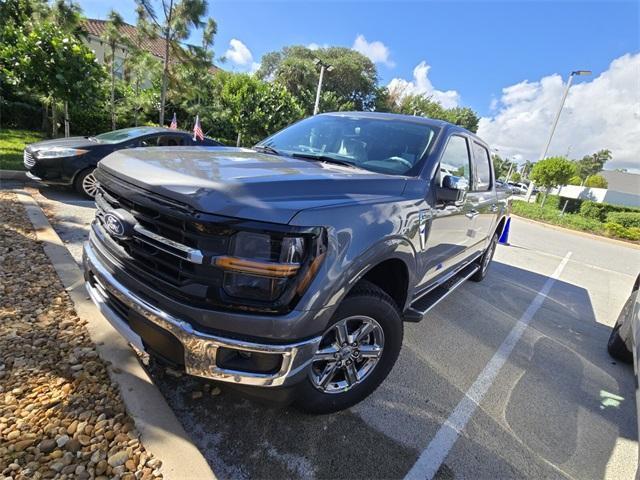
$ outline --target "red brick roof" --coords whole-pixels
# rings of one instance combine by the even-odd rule
[[[144,39],[141,45],[141,47],[160,59],[164,59],[165,47],[166,43],[164,39],[160,38],[154,39]],[[86,19],[84,22],[84,27],[88,34],[92,35],[99,38],[102,36],[108,22],[104,20],[94,19]],[[120,29],[120,33],[132,42],[136,42],[137,27],[129,24],[125,23]],[[210,70],[214,72],[220,69],[213,65]],[[173,58],[172,63],[176,60]]]

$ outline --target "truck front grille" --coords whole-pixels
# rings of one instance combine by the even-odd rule
[[[183,247],[195,250],[205,245],[208,258],[226,253],[229,237],[199,237],[189,230],[184,221],[166,216],[159,211],[127,199],[101,185],[96,199],[97,211],[97,220],[94,228],[98,237],[111,253],[122,262],[127,271],[146,283],[152,285],[171,297],[196,305],[207,306],[218,303],[224,272],[202,260],[200,264],[181,257],[181,251],[170,246],[176,243]],[[143,235],[134,234],[133,238],[119,239],[109,235],[101,220],[104,211],[118,208],[129,211],[148,234]]]

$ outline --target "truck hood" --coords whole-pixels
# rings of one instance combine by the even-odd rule
[[[37,151],[46,148],[58,147],[75,148],[81,148],[94,147],[98,144],[89,140],[87,137],[70,137],[68,138],[61,138],[46,140],[30,144],[28,147],[32,151]]]
[[[401,195],[407,178],[376,173],[355,168],[311,160],[266,154],[247,149],[212,147],[177,148],[143,148],[117,151],[106,157],[99,164],[100,169],[142,188],[188,205],[201,212],[245,219],[278,223],[287,223],[301,210],[316,207],[373,200],[377,198]]]

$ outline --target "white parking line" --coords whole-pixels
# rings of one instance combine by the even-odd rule
[[[459,435],[469,421],[485,394],[490,387],[515,346],[523,334],[534,315],[542,305],[553,285],[560,276],[573,252],[568,252],[550,277],[546,281],[541,289],[480,374],[465,394],[454,410],[441,427],[406,476],[404,480],[431,480],[435,475],[457,440]]]

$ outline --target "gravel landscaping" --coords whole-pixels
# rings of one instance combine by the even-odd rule
[[[0,479],[37,479],[41,478],[84,479],[88,478],[135,479],[161,478],[160,461],[145,451],[133,422],[127,414],[117,388],[110,379],[106,364],[98,356],[85,327],[76,315],[71,302],[35,235],[22,206],[12,192],[0,191],[0,336]],[[112,374],[119,374],[118,369],[112,368]]]

